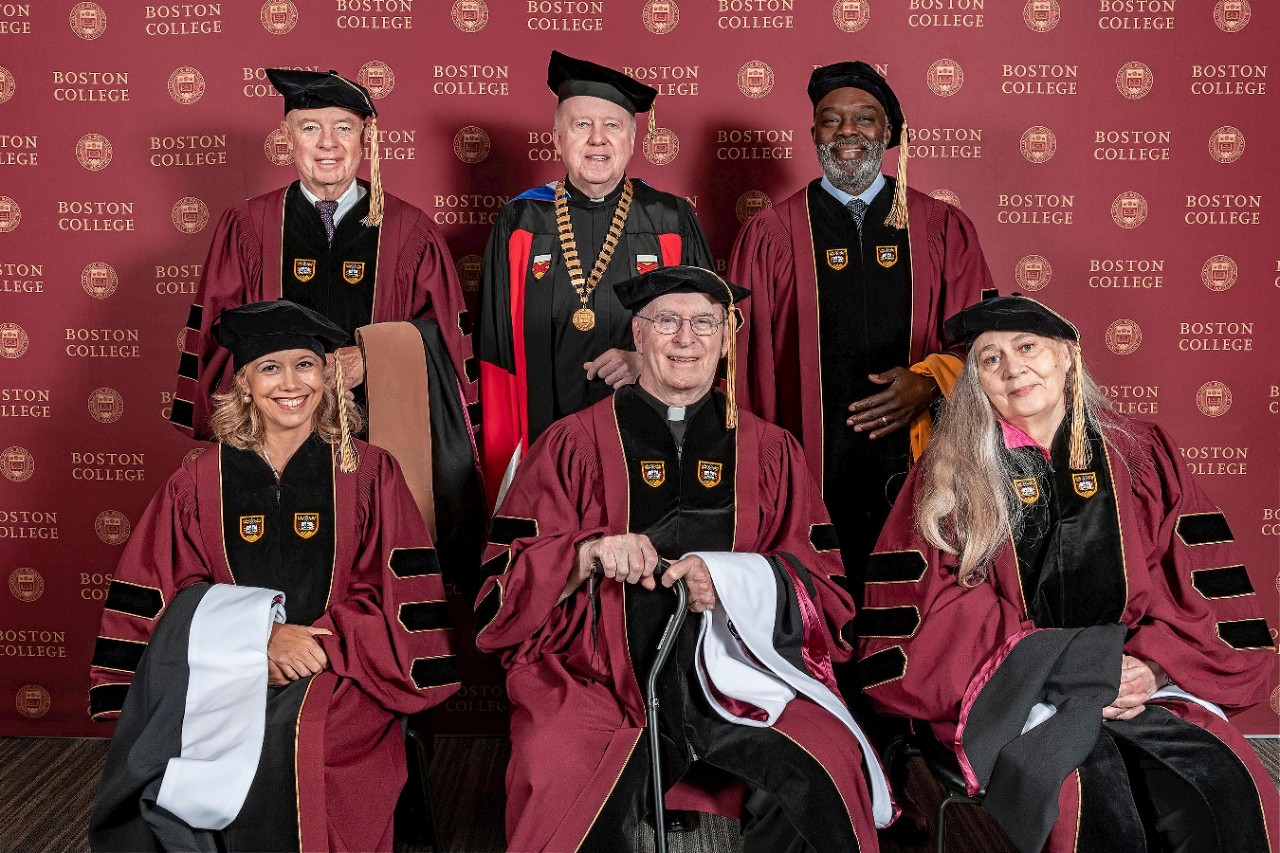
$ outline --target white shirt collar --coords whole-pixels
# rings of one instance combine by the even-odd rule
[[[850,194],[838,188],[824,175],[821,181],[822,188],[839,201],[842,206],[846,206],[848,202],[854,198],[860,198],[869,206],[878,193],[886,184],[886,180],[883,174],[878,174],[867,190],[856,196]]]
[[[338,206],[334,214],[334,223],[336,227],[343,217],[348,212],[363,198],[367,191],[358,181],[353,179],[347,190],[337,199]],[[299,185],[302,192],[312,207],[320,199],[306,188],[300,181]]]

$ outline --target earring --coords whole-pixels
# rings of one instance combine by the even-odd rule
[[[248,395],[247,393],[242,395],[242,402],[246,403],[250,402],[251,398],[249,394]]]

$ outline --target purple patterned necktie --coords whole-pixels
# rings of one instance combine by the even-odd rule
[[[331,242],[333,238],[335,230],[334,214],[338,206],[338,202],[331,200],[316,200],[315,206],[322,220],[327,235],[327,239]]]
[[[860,233],[861,233],[863,223],[868,204],[860,198],[852,198],[846,205]]]

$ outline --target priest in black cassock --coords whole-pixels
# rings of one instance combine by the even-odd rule
[[[606,398],[615,387],[635,381],[640,367],[630,332],[630,314],[613,293],[613,285],[652,269],[679,264],[712,267],[711,252],[690,205],[682,198],[662,192],[626,175],[635,143],[636,112],[650,112],[650,133],[656,128],[651,110],[656,91],[615,70],[552,51],[547,84],[558,100],[552,137],[567,174],[556,181],[523,192],[504,208],[487,245],[480,293],[478,343],[481,364],[483,416],[481,453],[486,484],[492,501],[511,464],[554,421]]]
[[[285,114],[281,130],[299,177],[287,187],[246,200],[226,211],[217,227],[187,321],[171,418],[178,428],[196,438],[209,439],[210,396],[229,387],[232,374],[230,353],[216,342],[211,331],[224,309],[264,300],[286,299],[317,311],[349,334],[370,323],[434,319],[450,369],[456,375],[462,400],[469,404],[477,399],[469,322],[454,266],[443,237],[425,212],[381,190],[375,108],[369,90],[333,72],[267,69],[268,78],[283,97]],[[363,369],[357,346],[340,349],[349,388],[360,381]],[[370,182],[356,179],[366,141],[370,149]]]

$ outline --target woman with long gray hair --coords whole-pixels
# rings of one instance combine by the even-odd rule
[[[858,615],[860,674],[866,696],[877,710],[925,721],[939,741],[953,749],[971,794],[985,793],[984,804],[1021,851],[1226,851],[1280,849],[1276,825],[1280,796],[1243,736],[1226,718],[1265,699],[1275,672],[1273,641],[1223,515],[1190,477],[1170,436],[1154,425],[1115,414],[1084,369],[1076,327],[1035,300],[1014,296],[984,300],[947,320],[947,336],[969,348],[966,363],[928,450],[902,492],[868,564],[866,606]]]

